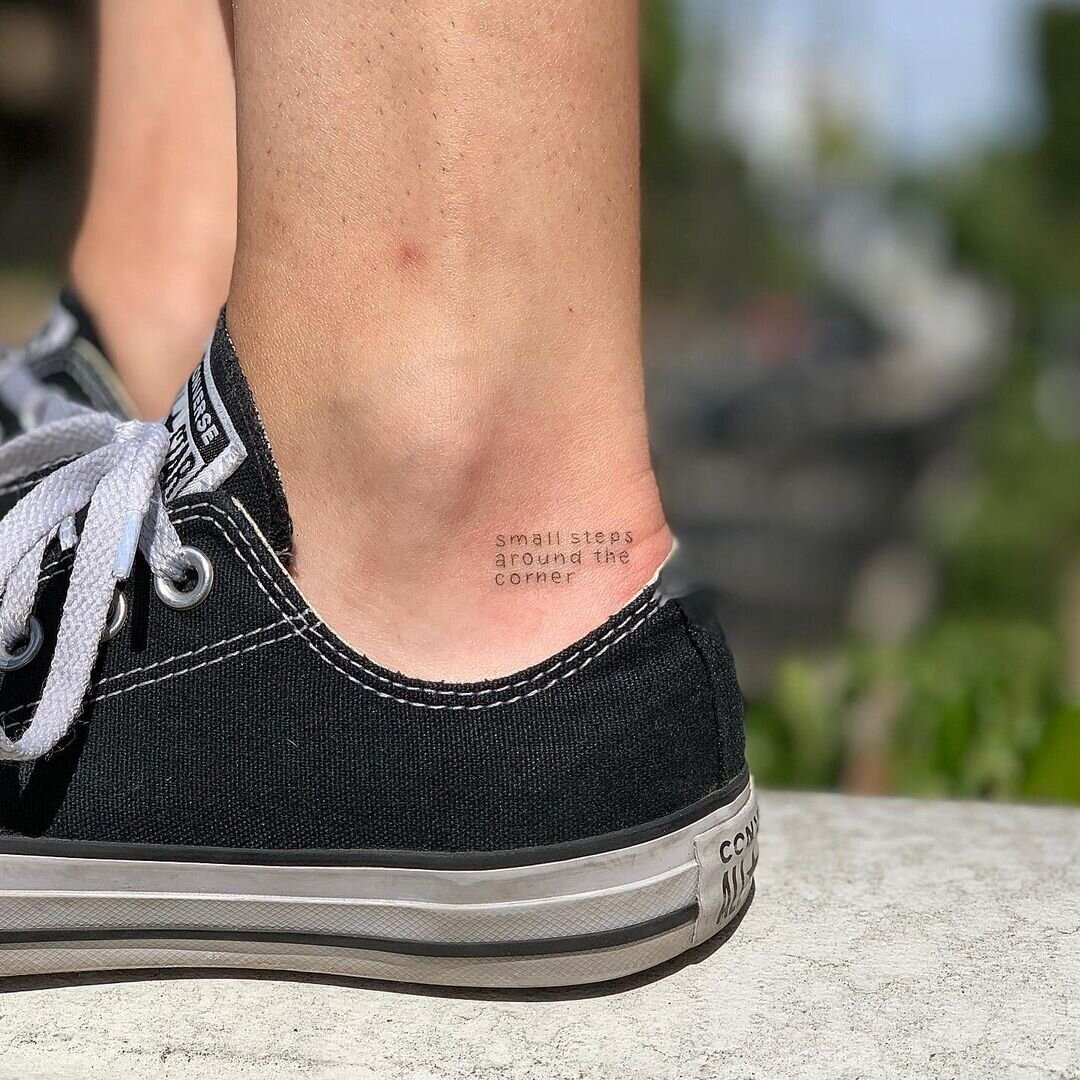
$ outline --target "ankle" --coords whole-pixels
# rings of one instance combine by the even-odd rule
[[[340,514],[349,508],[323,491],[323,507],[316,512],[309,501],[294,516],[296,546],[293,573],[298,585],[322,616],[344,639],[382,665],[415,678],[444,681],[472,681],[503,676],[539,663],[586,635],[622,607],[652,578],[671,550],[672,541],[657,500],[642,497],[644,486],[623,489],[618,498],[568,502],[557,508],[532,506],[528,490],[520,491],[516,506],[495,520],[473,516],[457,525],[434,530],[426,522],[411,533],[369,506],[374,528],[343,524]]]
[[[319,612],[351,644],[386,666],[423,678],[468,680],[510,673],[545,659],[603,622],[648,582],[672,546],[650,464],[640,399],[632,393],[565,395],[528,384],[528,359],[520,358],[503,377],[457,353],[390,365],[366,364],[346,383],[312,378],[306,364],[284,378],[281,364],[270,364],[245,316],[230,307],[230,323],[283,476],[295,528],[293,576]]]

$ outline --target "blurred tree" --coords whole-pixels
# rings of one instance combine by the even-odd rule
[[[641,9],[641,38],[642,90],[641,115],[643,168],[652,177],[676,174],[686,165],[686,152],[675,118],[675,100],[682,59],[675,5],[668,0],[646,0]]]
[[[1080,9],[1072,5],[1054,5],[1036,12],[1037,72],[1043,104],[1043,127],[1033,147],[994,148],[959,175],[951,175],[924,193],[946,205],[955,225],[959,256],[983,272],[991,274],[1012,290],[1020,302],[1021,327],[1041,315],[1040,306],[1047,298],[1080,294],[1080,263],[1075,254],[1080,248]]]
[[[647,291],[654,295],[713,306],[759,288],[799,284],[805,280],[805,269],[796,252],[788,245],[752,190],[743,161],[718,136],[693,138],[687,134],[677,115],[676,103],[686,59],[680,5],[671,0],[645,0],[642,6],[642,152],[644,277]]]
[[[1046,126],[1040,150],[1040,158],[1050,187],[1056,195],[1074,205],[1080,190],[1080,10],[1073,6],[1051,6],[1039,13],[1038,42],[1039,69],[1042,79]]]
[[[879,709],[873,722],[878,769],[869,770],[880,788],[899,792],[1080,801],[1080,708],[1076,704],[1080,670],[1080,436],[1048,427],[1043,401],[1062,382],[1047,383],[1047,374],[1080,372],[1080,332],[1060,332],[1063,316],[1080,309],[1080,6],[1031,7],[1045,123],[1028,145],[996,146],[950,173],[903,178],[896,189],[938,208],[952,227],[957,258],[983,278],[997,283],[1015,315],[1008,362],[969,426],[968,445],[979,471],[958,509],[929,524],[927,541],[938,551],[942,581],[940,606],[932,623],[909,640],[885,648],[857,641],[824,660],[794,659],[782,666],[767,700],[750,704],[748,740],[762,782],[813,786],[858,785],[869,703]],[[1057,399],[1059,413],[1071,403]]]

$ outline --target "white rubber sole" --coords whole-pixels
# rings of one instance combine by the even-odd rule
[[[656,966],[711,938],[736,916],[749,898],[757,856],[758,807],[749,783],[733,800],[674,830],[641,842],[571,858],[467,869],[427,865],[307,865],[168,860],[159,854],[147,859],[38,854],[0,849],[0,977],[145,968],[239,968],[329,974],[468,987],[530,987],[575,985],[615,979]]]

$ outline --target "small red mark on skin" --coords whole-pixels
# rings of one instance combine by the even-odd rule
[[[399,260],[402,266],[408,268],[415,268],[423,265],[425,258],[424,252],[421,246],[415,242],[411,241],[407,241],[401,245],[399,252]]]

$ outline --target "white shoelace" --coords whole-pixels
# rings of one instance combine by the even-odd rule
[[[20,738],[13,740],[0,730],[0,760],[32,761],[51,751],[71,728],[82,708],[117,583],[129,577],[137,550],[142,552],[154,574],[179,582],[188,570],[179,538],[163,506],[158,478],[168,453],[169,433],[161,423],[121,422],[106,414],[81,409],[76,416],[48,423],[0,448],[0,481],[38,469],[64,455],[81,454],[40,480],[0,522],[0,643],[7,651],[25,635],[36,596],[44,552],[55,536],[65,548],[77,548],[49,671],[36,710]],[[81,535],[76,535],[74,517],[86,509]]]

